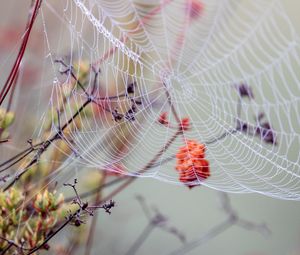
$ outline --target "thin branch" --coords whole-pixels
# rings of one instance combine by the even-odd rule
[[[149,223],[148,223],[141,234],[139,236],[130,248],[125,255],[134,255],[149,236],[151,234],[155,227],[153,224]]]
[[[81,194],[80,195],[81,199],[86,198],[95,194],[100,190],[104,188],[109,187],[120,182],[124,181],[126,177],[127,178],[129,177],[125,176],[121,178],[118,178],[109,182],[105,183],[101,186],[95,188],[95,189],[85,192]],[[74,199],[71,197],[70,198],[66,198],[65,201],[66,202],[70,202]]]
[[[7,246],[1,253],[1,255],[3,255],[9,250],[11,250],[9,249],[13,247],[13,243],[10,242]]]
[[[133,244],[129,249],[126,254],[127,255],[134,255],[143,244],[150,235],[155,228],[158,228],[167,232],[168,233],[173,235],[180,239],[183,242],[185,242],[185,237],[177,228],[168,226],[168,218],[163,215],[156,209],[155,208],[154,213],[153,217],[151,214],[152,214],[150,209],[145,200],[142,196],[138,195],[136,198],[138,201],[144,213],[148,220],[148,224],[147,224],[142,232],[138,237]]]
[[[188,243],[182,247],[175,251],[170,253],[170,255],[178,255],[185,254],[200,246],[205,243],[206,243],[220,234],[221,234],[234,225],[235,222],[234,219],[229,217],[229,218],[220,223],[212,228],[202,236],[198,239],[194,241],[192,241]]]
[[[10,73],[0,93],[0,104],[1,106],[3,102],[7,95],[11,89],[18,74],[20,65],[27,47],[28,41],[35,21],[42,2],[42,0],[36,0],[35,4],[34,6],[32,1],[32,7],[31,5],[30,9],[34,8],[32,13],[29,17],[28,22],[26,26],[26,32],[24,37],[16,59],[14,63]]]
[[[0,173],[5,171],[9,169],[9,168],[23,160],[25,158],[35,150],[31,148],[30,150],[25,153],[25,154],[18,158],[14,161],[12,161],[9,165],[4,168],[0,170]],[[5,161],[3,164],[6,163]]]
[[[39,250],[46,244],[56,235],[70,223],[76,216],[80,211],[82,209],[79,209],[71,215],[69,215],[68,219],[58,228],[49,235],[47,237],[41,244],[30,250],[27,254],[28,255],[30,255],[34,253]]]
[[[98,209],[104,209],[106,213],[110,214],[111,213],[111,209],[115,206],[115,202],[111,200],[108,202],[106,202],[101,205],[89,206],[87,202],[83,202],[78,192],[76,187],[77,181],[77,179],[75,179],[73,184],[68,183],[64,184],[64,186],[68,186],[72,188],[75,194],[75,199],[73,199],[73,203],[77,204],[79,207],[75,212],[66,217],[66,221],[62,224],[54,231],[49,234],[41,244],[35,247],[28,252],[27,255],[30,255],[36,252],[42,248],[55,236],[74,220],[75,220],[75,226],[80,226],[82,222],[80,219],[81,214],[85,212],[89,214],[87,215],[93,216],[93,212]]]
[[[171,110],[178,124],[180,124],[180,119],[178,114],[173,104],[171,96],[168,90],[167,86],[163,81],[163,84],[165,91],[168,102],[171,108]]]
[[[0,144],[3,143],[5,143],[9,141],[9,139],[3,139],[5,140],[0,140]]]
[[[20,173],[16,174],[15,178],[13,180],[8,186],[4,188],[4,192],[5,191],[12,187],[15,183],[18,180],[26,173],[31,166],[35,165],[38,161],[40,157],[48,148],[54,141],[60,139],[61,134],[74,120],[85,108],[85,107],[91,103],[91,99],[88,99],[77,111],[64,125],[61,129],[54,134],[51,138],[42,143],[40,147],[37,151],[33,159],[22,169]]]
[[[82,84],[78,79],[74,73],[72,69],[74,68],[71,65],[70,67],[65,64],[63,60],[55,60],[55,63],[59,63],[65,67],[67,69],[63,71],[60,71],[61,74],[64,74],[71,75],[73,79],[74,79],[76,83],[83,91],[88,98],[90,95],[86,90]]]
[[[27,251],[31,250],[29,249],[31,248],[26,248],[22,245],[18,245],[17,243],[12,240],[10,240],[1,236],[0,235],[0,239],[8,243],[8,245],[1,253],[1,255],[5,254],[10,248],[14,247],[18,249],[18,250],[22,252]]]
[[[10,163],[10,165],[6,167],[3,171],[7,170],[9,168],[19,162],[35,150],[37,151],[35,155],[31,161],[22,169],[20,173],[17,174],[13,180],[4,190],[6,190],[13,186],[16,181],[23,175],[27,172],[30,167],[37,163],[40,157],[55,140],[61,139],[63,132],[74,120],[90,103],[97,103],[94,98],[92,94],[89,94],[84,90],[87,95],[87,99],[70,119],[61,127],[59,129],[52,137],[47,140],[36,145],[40,147],[35,149],[34,145],[13,157],[7,161],[1,164],[0,167]],[[94,94],[96,87],[96,81],[98,77],[99,71],[95,73],[95,78],[94,85],[92,91]],[[78,80],[71,70],[71,74],[78,84],[80,84]],[[67,65],[61,60],[57,60],[57,62],[61,64],[65,66]],[[113,97],[124,97],[124,93]],[[81,88],[84,89],[84,88],[81,84]],[[22,154],[25,153],[25,155]]]
[[[27,148],[17,154],[4,162],[0,164],[0,168],[6,165],[11,163],[10,167],[16,164],[22,160],[25,153],[26,155],[25,157],[31,153],[32,152],[36,150],[38,150],[36,149],[44,143],[45,142],[41,142],[34,145],[32,143],[30,139],[28,142],[30,145],[31,146]],[[4,171],[3,168],[0,172],[2,172]],[[7,168],[9,168],[8,166]],[[13,162],[15,163],[12,163]]]
[[[9,112],[11,108],[14,97],[15,92],[17,84],[18,84],[19,76],[19,71],[18,71],[15,79],[13,83],[11,92],[9,98],[8,103],[6,108],[6,112]]]
[[[216,142],[228,136],[228,135],[236,133],[239,130],[233,129],[229,131],[224,133],[218,137],[212,140],[210,140],[204,143],[205,144],[211,144]],[[108,187],[109,187],[120,182],[122,182],[129,178],[137,178],[133,176],[127,176],[125,175],[120,178],[113,180],[110,182],[103,184],[103,188]],[[176,157],[176,155],[172,155],[164,159],[159,162],[153,163],[154,164],[147,169],[151,169],[160,166],[169,162],[175,159]],[[98,192],[101,188],[100,185],[99,187],[81,194],[80,196],[83,198],[85,198],[93,195]],[[66,198],[65,202],[66,201],[70,201],[73,199],[71,198]]]
[[[178,136],[178,135],[182,134],[182,130],[178,130],[160,150],[142,169],[140,171],[136,172],[136,175],[140,175],[145,172],[153,166],[159,159],[162,155],[172,144]],[[124,184],[123,184],[117,188],[104,198],[103,200],[106,201],[112,198],[117,194],[120,192],[133,182],[136,178],[131,176],[130,176]]]
[[[186,254],[211,240],[217,236],[223,233],[233,226],[238,226],[244,229],[251,231],[256,231],[264,235],[269,235],[270,231],[266,225],[267,224],[257,224],[241,218],[234,210],[232,207],[228,194],[220,192],[222,210],[227,214],[227,218],[223,221],[212,228],[199,238],[195,240],[189,242],[184,245],[180,248],[170,253],[170,255],[179,255]]]
[[[85,255],[90,255],[91,253],[94,237],[94,235],[97,223],[98,215],[97,211],[96,210],[94,217],[93,217],[89,227],[89,231],[86,243],[85,250]],[[103,185],[105,182],[106,176],[106,172],[104,172],[99,184],[100,188],[97,193],[95,199],[94,204],[99,204],[101,200],[101,193],[103,186]]]
[[[230,135],[234,134],[234,133],[238,132],[238,129],[231,129],[227,131],[222,134],[216,138],[212,139],[213,140],[209,140],[205,142],[203,143],[208,145],[211,144],[212,144],[221,140],[225,138]]]
[[[9,179],[10,175],[8,174],[5,175],[0,177],[0,182],[6,182],[7,180],[8,177]]]

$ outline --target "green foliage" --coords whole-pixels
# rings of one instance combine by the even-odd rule
[[[64,200],[62,194],[56,196],[55,192],[50,192],[47,190],[39,193],[32,201],[28,201],[23,193],[18,188],[12,188],[5,192],[0,192],[0,236],[6,239],[0,240],[0,251],[5,249],[8,244],[7,240],[13,241],[17,245],[22,246],[23,243],[25,249],[30,249],[42,243],[51,229],[55,226],[59,218],[62,205]],[[8,254],[13,254],[13,249],[10,249]]]
[[[12,112],[7,112],[4,108],[0,108],[0,139],[5,139],[9,137],[9,134],[8,129],[13,123],[15,118],[15,114]]]

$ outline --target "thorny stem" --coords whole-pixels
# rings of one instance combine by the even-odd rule
[[[155,225],[148,223],[141,234],[139,236],[127,252],[126,255],[134,255],[149,236],[151,234],[155,227]]]
[[[40,8],[42,0],[36,0],[33,11],[31,15],[28,23],[26,27],[26,32],[24,37],[16,59],[9,75],[0,93],[0,104],[1,106],[3,102],[13,85],[19,71],[19,68],[25,52],[27,47],[28,42],[32,29],[32,28],[37,16],[39,8]],[[31,8],[33,8],[33,4],[34,2],[32,0],[32,4]]]

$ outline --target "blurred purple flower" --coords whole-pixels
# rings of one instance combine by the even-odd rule
[[[236,129],[243,132],[247,132],[248,130],[248,125],[247,123],[242,121],[238,119],[237,122],[237,127]]]
[[[257,118],[258,126],[257,124],[256,133],[258,135],[260,135],[261,139],[267,143],[274,144],[272,145],[277,145],[277,141],[275,132],[268,121],[264,121],[263,123],[262,119],[265,117],[264,113],[260,113]]]
[[[236,88],[238,92],[241,97],[248,97],[250,99],[254,99],[254,95],[251,87],[248,85],[244,83],[239,84],[241,85],[235,85],[235,89]]]

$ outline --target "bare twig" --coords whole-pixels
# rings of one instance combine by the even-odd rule
[[[126,255],[134,255],[143,244],[145,241],[149,236],[151,234],[155,227],[153,224],[149,223],[148,223],[142,232],[138,237],[131,247],[130,248],[126,253]]]
[[[25,157],[35,150],[41,145],[43,144],[43,142],[33,145],[31,140],[28,140],[28,142],[30,145],[31,146],[27,148],[17,154],[4,162],[0,164],[0,168],[6,166],[8,164],[10,164],[10,166],[5,168],[5,169],[0,170],[0,172],[2,172],[14,165],[21,161],[23,158],[24,154],[26,154],[26,156]]]
[[[221,234],[233,226],[238,226],[244,229],[256,231],[264,235],[269,235],[270,231],[266,225],[267,224],[257,224],[241,218],[234,210],[231,205],[229,197],[227,193],[220,192],[221,202],[222,207],[223,211],[227,214],[227,218],[223,221],[212,228],[199,238],[188,242],[180,248],[170,253],[170,255],[179,255],[186,254],[211,240],[212,239]]]
[[[156,209],[154,211],[150,210],[149,206],[146,204],[145,200],[142,196],[138,195],[137,199],[144,213],[148,220],[148,224],[147,224],[142,232],[138,237],[133,244],[129,249],[126,254],[127,255],[134,255],[147,239],[149,237],[153,230],[157,228],[162,230],[177,237],[180,241],[185,242],[185,237],[176,227],[170,226],[168,225],[168,221],[167,217],[162,214]],[[154,212],[154,214],[152,217],[152,212]]]

